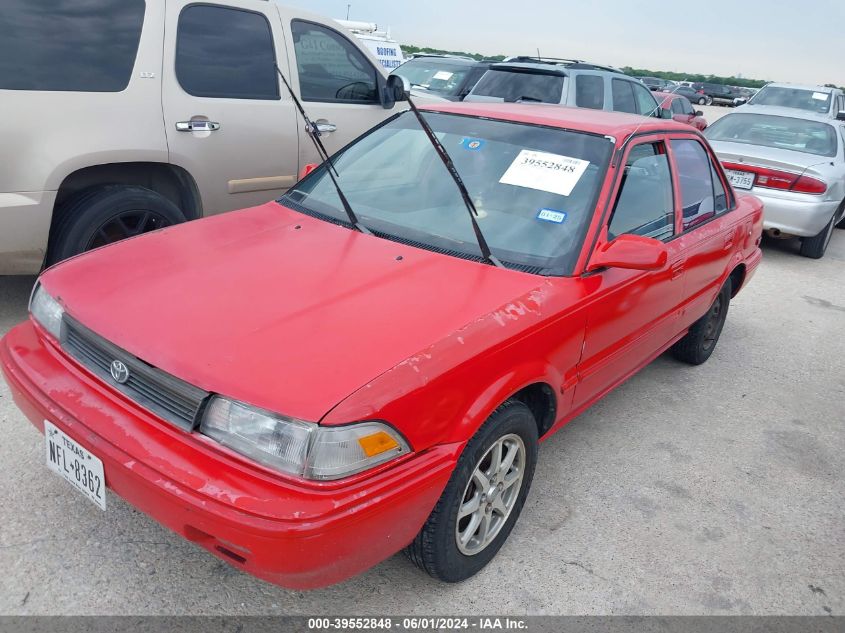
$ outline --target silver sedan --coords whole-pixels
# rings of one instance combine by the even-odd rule
[[[773,237],[801,237],[801,255],[817,259],[824,255],[835,226],[845,227],[845,124],[825,116],[788,108],[749,105],[716,121],[704,132],[722,163],[735,190],[752,192],[764,202],[764,229]]]

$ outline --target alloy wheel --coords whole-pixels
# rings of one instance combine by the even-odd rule
[[[148,210],[129,210],[110,218],[95,231],[89,241],[85,250],[89,250],[124,239],[169,226],[171,222],[161,214]]]
[[[506,522],[516,504],[522,485],[526,462],[526,448],[521,436],[514,434],[508,434],[498,439],[477,463],[464,491],[456,522],[456,541],[459,552],[471,556],[484,550],[496,537]]]

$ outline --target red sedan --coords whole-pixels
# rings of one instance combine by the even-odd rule
[[[696,111],[689,100],[685,96],[673,93],[661,92],[655,92],[654,95],[663,110],[671,114],[666,118],[671,118],[678,122],[690,125],[701,131],[705,129],[708,124],[701,111]]]
[[[692,365],[705,362],[715,349],[731,300],[749,280],[761,260],[762,206],[755,197],[735,195],[711,149],[698,132],[677,122],[590,110],[519,105],[449,104],[426,110],[425,117],[461,175],[477,212],[473,223],[461,194],[412,113],[400,113],[334,157],[342,200],[325,166],[314,170],[277,202],[161,230],[78,256],[43,273],[32,296],[29,320],[10,331],[0,344],[0,361],[16,403],[36,427],[45,432],[46,465],[105,511],[108,489],[173,530],[238,568],[285,587],[312,588],[342,581],[403,549],[426,572],[445,581],[462,581],[487,565],[509,535],[529,494],[539,443],[667,349]],[[479,231],[491,250],[484,256]]]

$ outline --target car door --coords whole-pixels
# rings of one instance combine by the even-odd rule
[[[331,155],[399,109],[388,110],[382,106],[379,93],[384,78],[374,62],[347,35],[326,25],[297,18],[292,10],[276,4],[286,31],[291,68],[290,78],[295,90],[299,92],[302,103],[309,117],[321,129],[321,139]],[[306,138],[300,145],[300,156],[302,164],[318,162],[316,151]]]
[[[275,5],[262,0],[238,0],[237,7],[224,4],[199,4],[186,0],[167,0],[162,99],[170,162],[186,170],[196,181],[205,215],[259,204],[273,199],[296,182],[299,168],[298,147],[298,127],[293,102],[281,89],[274,67],[276,61],[283,68],[287,67],[286,46]]]
[[[725,279],[737,242],[750,238],[751,220],[746,221],[746,226],[738,226],[735,214],[729,213],[736,206],[731,190],[723,180],[715,158],[698,136],[674,136],[668,141],[677,183],[676,197],[681,201],[681,226],[677,242],[686,254],[683,294],[685,302],[679,326],[684,329],[706,313]]]
[[[665,142],[657,137],[648,137],[628,149],[610,216],[606,223],[608,242],[625,232],[642,235],[665,241],[669,254],[668,264],[664,269],[655,271],[638,271],[610,268],[587,274],[596,277],[586,311],[586,334],[578,370],[579,381],[575,391],[573,406],[577,407],[600,396],[655,357],[670,341],[676,329],[676,319],[682,295],[684,251],[675,238],[677,230],[675,191]]]

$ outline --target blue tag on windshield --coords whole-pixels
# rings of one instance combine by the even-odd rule
[[[566,220],[567,216],[566,212],[546,208],[542,208],[538,213],[536,217],[539,220],[558,224],[562,224]]]
[[[485,141],[481,139],[471,138],[463,138],[460,143],[461,146],[468,150],[473,151],[477,151],[483,148]]]

